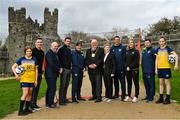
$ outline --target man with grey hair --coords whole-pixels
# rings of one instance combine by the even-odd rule
[[[46,98],[46,107],[49,108],[55,108],[56,106],[54,102],[54,98],[56,90],[56,84],[57,78],[60,72],[60,67],[59,60],[57,55],[57,51],[59,46],[57,42],[52,42],[51,45],[51,47],[47,52],[45,56],[46,64],[45,73],[45,77],[47,85]]]
[[[92,89],[92,93],[93,97],[88,100],[95,100],[95,102],[101,102],[102,100],[101,93],[102,95],[102,79],[103,63],[103,58],[104,54],[103,49],[98,46],[98,42],[97,39],[92,39],[91,42],[91,48],[86,51],[86,64],[88,68],[88,72],[90,81],[91,83]]]

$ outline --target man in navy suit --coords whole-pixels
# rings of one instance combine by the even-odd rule
[[[76,45],[76,47],[74,51],[72,51],[72,102],[74,103],[78,103],[77,99],[78,100],[84,100],[81,96],[81,89],[83,77],[83,71],[85,67],[85,59],[83,53],[81,51],[81,46],[82,46],[80,42],[77,42]]]
[[[54,103],[54,98],[56,90],[56,84],[57,78],[59,74],[60,70],[60,66],[59,61],[57,54],[58,47],[59,47],[57,42],[53,42],[51,45],[51,47],[47,52],[45,56],[46,63],[45,74],[46,81],[47,85],[46,98],[46,107],[50,108],[54,108],[57,106]]]

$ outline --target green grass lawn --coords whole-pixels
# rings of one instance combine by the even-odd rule
[[[173,77],[170,79],[171,83],[171,99],[176,100],[180,105],[180,71],[178,70],[179,71],[174,71],[173,69],[172,74]],[[156,89],[158,93],[159,89],[159,82],[157,78],[156,80],[156,84],[157,82],[156,87],[158,89]]]
[[[19,102],[22,92],[22,90],[21,90],[19,82],[13,79],[8,80],[0,81],[0,118],[2,118],[6,116],[6,115],[11,113],[19,109]],[[42,82],[41,87],[39,93],[38,99],[44,96],[45,96],[46,88],[47,88],[45,79],[42,79]],[[58,79],[57,86],[59,86],[59,77]]]
[[[10,80],[8,80],[0,81],[0,118],[2,118],[6,116],[6,115],[11,113],[19,109],[19,103],[20,97],[22,93],[19,82],[13,79]],[[178,101],[179,105],[180,103],[180,72],[178,71],[174,71],[172,72],[173,78],[171,80],[171,98]],[[44,96],[46,91],[46,84],[45,79],[42,79],[42,82],[39,94],[39,98],[40,98]],[[157,78],[156,79],[156,90],[158,93],[159,89],[159,82]],[[59,77],[57,80],[57,91],[59,87]],[[142,80],[142,73],[140,70],[140,80]]]
[[[172,70],[172,76],[174,76],[170,79],[171,81],[171,99],[176,100],[180,105],[180,71],[179,70],[177,71]],[[156,91],[158,95],[159,92],[159,79],[157,78],[157,74],[155,78],[156,86]],[[142,79],[142,70],[140,70],[140,74],[139,78],[141,82],[143,82]],[[165,90],[164,91],[165,94],[166,90],[165,92],[166,89],[164,85]],[[180,70],[180,65],[179,68]]]

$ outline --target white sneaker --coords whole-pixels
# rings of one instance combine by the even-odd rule
[[[134,97],[132,101],[134,103],[138,102],[138,98],[136,97]]]
[[[109,99],[105,101],[108,103],[113,102],[111,101],[113,100]]]
[[[103,100],[104,102],[108,100],[108,98],[103,98]]]
[[[128,102],[131,101],[131,97],[127,96],[126,96],[124,100],[124,102]]]
[[[126,96],[124,100],[126,103],[129,99],[129,96]]]

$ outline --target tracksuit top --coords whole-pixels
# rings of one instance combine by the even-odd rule
[[[125,61],[125,67],[130,67],[130,70],[138,70],[139,68],[139,60],[140,56],[139,55],[139,51],[133,48],[134,49],[130,49],[126,50]]]
[[[112,46],[110,52],[111,50],[111,53],[115,55],[116,67],[116,71],[122,71],[120,72],[124,71],[125,56],[126,52],[126,47],[124,45],[120,44],[119,46],[113,46],[115,45]]]
[[[142,52],[142,72],[145,73],[155,73],[155,60],[156,58],[155,54],[156,52],[154,48],[150,47],[148,48],[144,48]]]
[[[81,71],[85,68],[85,59],[83,53],[80,51],[75,50],[73,51],[72,52],[72,72],[76,73],[80,73],[78,72]]]

